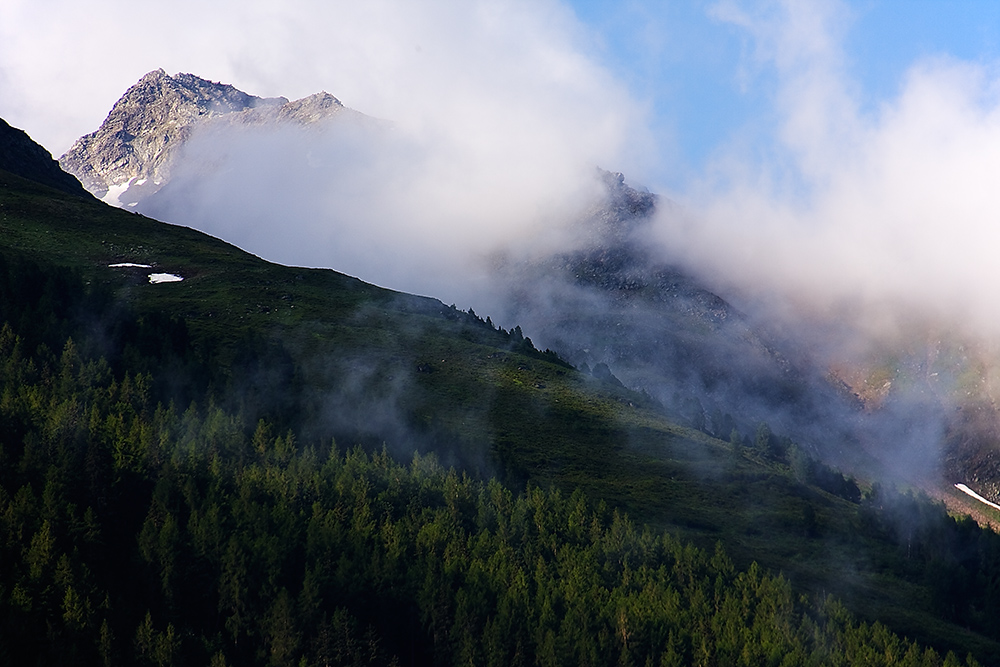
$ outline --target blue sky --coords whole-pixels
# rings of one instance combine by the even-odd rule
[[[653,110],[651,124],[661,157],[646,176],[693,211],[691,224],[664,223],[664,236],[682,261],[738,289],[768,299],[782,293],[785,307],[838,313],[865,322],[873,335],[891,335],[902,319],[925,316],[991,339],[1000,332],[993,302],[1000,287],[994,252],[1000,245],[1000,201],[994,179],[1000,169],[1000,3],[855,0],[848,2],[643,2],[607,3],[577,0],[572,4],[578,17],[598,35],[598,56],[633,93]]]
[[[664,161],[666,179],[683,179],[686,170],[699,170],[712,153],[741,132],[753,132],[761,143],[774,140],[776,76],[773,68],[755,61],[753,40],[747,31],[718,18],[713,10],[721,3],[703,0],[684,2],[602,2],[598,0],[574,0],[571,4],[576,15],[597,35],[597,55],[638,97],[652,106],[652,122],[664,149],[676,151],[680,164]],[[876,113],[880,105],[898,96],[905,74],[914,64],[928,58],[948,57],[995,67],[1000,58],[1000,3],[978,0],[944,2],[929,0],[857,0],[841,4],[838,22],[846,75],[855,87],[863,112]],[[770,3],[740,3],[755,11],[768,12]]]

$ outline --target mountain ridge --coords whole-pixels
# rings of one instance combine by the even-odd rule
[[[670,201],[630,186],[621,173],[601,171],[599,175],[608,195],[578,220],[581,240],[575,248],[530,261],[502,263],[497,269],[507,295],[507,318],[521,322],[545,346],[555,349],[572,363],[586,369],[604,363],[626,386],[646,392],[687,424],[727,441],[735,429],[749,435],[765,420],[778,433],[789,436],[814,455],[859,469],[873,462],[870,454],[851,447],[844,456],[831,456],[839,440],[856,438],[862,413],[856,401],[825,372],[785,349],[743,312],[686,271],[664,259],[649,235],[661,207],[671,211]]]
[[[108,203],[127,206],[153,194],[169,180],[171,168],[178,154],[194,132],[215,122],[251,125],[271,123],[316,123],[346,110],[339,100],[325,91],[293,101],[283,97],[264,98],[246,93],[229,84],[214,82],[185,72],[170,76],[162,68],[147,73],[118,100],[98,129],[80,138],[58,161],[63,169],[78,178],[87,190]]]

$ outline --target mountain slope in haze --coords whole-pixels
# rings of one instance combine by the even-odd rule
[[[580,220],[558,220],[555,225],[574,226],[575,244],[530,262],[509,262],[491,277],[494,283],[485,287],[501,321],[525,325],[543,347],[553,348],[575,363],[607,371],[632,388],[642,390],[695,426],[727,440],[735,427],[746,438],[761,422],[835,464],[869,472],[877,459],[888,463],[881,472],[939,483],[944,442],[959,443],[957,453],[949,451],[949,474],[960,482],[985,471],[979,445],[992,441],[986,428],[969,429],[984,404],[954,395],[955,401],[930,392],[903,392],[897,382],[890,399],[872,409],[870,384],[884,371],[877,359],[870,373],[861,365],[853,372],[814,354],[810,337],[776,336],[763,322],[751,318],[688,272],[668,262],[648,237],[654,218],[670,205],[630,187],[619,177],[607,176],[604,197]],[[62,160],[96,194],[158,219],[191,224],[266,256],[322,266],[368,256],[394,230],[412,234],[412,245],[395,249],[402,261],[390,262],[397,286],[428,274],[420,261],[453,240],[401,222],[423,201],[419,196],[402,207],[378,207],[412,185],[385,164],[401,160],[411,167],[407,146],[371,148],[384,137],[379,133],[339,131],[348,125],[324,121],[346,119],[376,123],[324,94],[289,103],[281,97],[266,100],[190,75],[169,76],[158,70],[147,75],[121,98],[98,131],[81,139]],[[270,234],[270,220],[284,214],[303,220],[303,236]],[[955,421],[956,406],[975,403],[976,411]],[[947,375],[962,375],[973,368],[949,368]]]
[[[627,386],[647,392],[688,424],[726,440],[735,427],[745,437],[762,422],[824,460],[874,478],[895,479],[924,486],[940,497],[948,497],[952,483],[965,483],[1000,503],[1000,359],[993,346],[964,337],[959,327],[911,320],[889,341],[837,345],[825,331],[792,325],[780,336],[763,321],[750,317],[685,271],[662,258],[678,255],[680,249],[659,250],[652,234],[655,221],[675,214],[670,202],[628,186],[621,174],[604,173],[605,199],[574,223],[579,231],[578,247],[530,261],[501,263],[498,275],[509,318],[525,325],[542,345],[556,349],[574,364],[606,367]]]
[[[10,126],[0,118],[0,169],[70,194],[85,197],[89,196],[87,192],[76,178],[62,170],[59,165],[45,149],[33,141],[24,131]]]
[[[513,428],[534,427],[539,444],[549,439],[563,447],[599,440],[616,423],[620,405],[642,400],[624,389],[581,378],[553,354],[537,351],[518,331],[505,331],[436,300],[385,290],[331,270],[302,269],[271,264],[194,230],[162,223],[95,202],[78,204],[69,199],[50,198],[12,175],[4,184],[1,203],[4,248],[30,260],[67,267],[95,286],[112,292],[114,307],[133,308],[141,318],[180,317],[194,359],[203,370],[202,386],[215,385],[222,399],[243,407],[249,420],[264,415],[279,423],[294,423],[304,438],[339,436],[390,443],[411,450],[433,442],[474,468],[492,468],[495,457],[516,458],[515,446],[490,450]],[[87,315],[91,353],[117,358],[123,355],[107,317]],[[550,420],[547,409],[519,415],[520,406],[539,399],[559,403],[564,415]],[[162,377],[164,396],[186,404],[185,381]],[[597,411],[570,432],[562,427],[587,404]],[[166,284],[150,284],[149,275],[172,274],[182,280]],[[653,416],[633,413],[640,424]],[[669,422],[655,417],[670,431]]]
[[[858,398],[867,414],[874,415],[903,406],[919,406],[921,414],[914,415],[913,422],[925,421],[933,425],[934,455],[945,480],[951,483],[964,483],[994,502],[1000,502],[1000,384],[997,380],[1000,358],[993,344],[980,338],[965,335],[956,327],[930,322],[917,322],[900,330],[894,339],[869,346],[864,353],[836,366],[834,372]]]
[[[792,367],[773,344],[769,344],[740,312],[685,273],[657,261],[642,237],[657,206],[654,196],[626,187],[621,176],[604,175],[605,193],[573,231],[584,239],[582,249],[554,255],[531,265],[507,265],[494,279],[505,307],[504,321],[526,323],[545,344],[580,363],[608,365],[630,387],[644,390],[662,403],[678,407],[681,394],[690,422],[726,439],[737,424],[746,433],[764,420],[791,431],[791,411],[802,415],[797,426],[816,421],[813,408],[804,409],[810,391],[828,393],[814,402],[823,405],[840,396],[822,381],[823,374]],[[190,135],[170,139],[163,155],[131,153],[136,167],[115,172],[114,183],[132,183],[128,193],[118,199],[159,220],[188,221],[218,208],[238,210],[229,224],[252,249],[255,210],[238,208],[227,199],[248,199],[246,189],[256,193],[270,186],[265,198],[286,204],[274,208],[320,218],[330,212],[300,205],[315,189],[330,188],[328,171],[316,182],[311,171],[294,162],[357,157],[350,144],[303,141],[302,137],[274,133],[275,128],[294,119],[321,118],[327,113],[352,114],[329,96],[283,104],[250,96],[231,88],[186,75],[170,78],[161,71],[148,74],[122,97],[98,132],[83,138],[61,161],[77,174],[98,171],[137,141],[121,134],[119,127],[140,127],[149,137],[159,137],[182,112],[193,117],[188,127],[206,130],[239,128],[241,132],[222,132],[223,138],[201,141],[200,150],[180,153]],[[245,107],[198,115],[223,93]],[[141,180],[158,169],[160,191],[154,195]],[[199,105],[177,106],[177,98],[202,100]],[[161,165],[174,159],[174,180]],[[225,236],[224,224],[215,220],[213,230]],[[329,149],[339,154],[330,156],[314,154]],[[296,183],[288,183],[287,173],[296,173]],[[691,396],[703,402],[701,409],[692,403]],[[337,228],[323,232],[337,238]],[[361,143],[373,138],[362,134]]]
[[[353,665],[694,664],[709,656],[721,664],[760,665],[782,655],[785,664],[848,664],[953,667],[958,660],[853,618],[836,600],[798,597],[783,577],[736,566],[717,545],[712,556],[659,531],[637,529],[625,516],[583,496],[532,487],[519,493],[493,480],[486,484],[441,468],[431,457],[415,456],[408,467],[379,452],[370,457],[358,448],[342,453],[333,443],[298,447],[292,434],[276,436],[264,420],[250,433],[233,426],[233,415],[209,406],[203,417],[193,406],[183,413],[150,404],[142,375],[118,382],[68,344],[58,361],[24,353],[24,342],[6,325],[0,328],[0,428],[6,445],[0,465],[0,588],[11,593],[0,598],[0,660],[5,664],[123,664]],[[122,422],[146,436],[122,436]]]
[[[115,205],[133,205],[153,194],[169,180],[172,163],[194,131],[202,127],[220,122],[251,125],[288,123],[305,124],[314,123],[341,113],[352,114],[335,97],[324,92],[291,102],[284,97],[262,98],[242,92],[230,85],[209,81],[193,75],[181,73],[171,76],[160,69],[145,75],[116,102],[108,116],[97,130],[79,139],[59,160],[64,170],[77,176],[90,193]]]
[[[873,489],[863,499],[857,485],[780,442],[751,447],[721,441],[672,422],[654,402],[605,377],[580,373],[550,353],[537,351],[518,329],[509,332],[434,300],[382,289],[333,271],[273,265],[205,234],[59,193],[11,174],[0,173],[0,314],[15,317],[21,344],[4,335],[7,368],[25,373],[25,383],[5,395],[0,474],[5,490],[0,521],[22,563],[3,574],[30,582],[1,600],[13,623],[83,631],[90,647],[101,637],[100,622],[80,622],[105,596],[73,602],[89,576],[84,568],[55,567],[61,556],[42,547],[54,533],[57,545],[86,534],[80,551],[94,550],[94,536],[115,536],[129,567],[140,567],[149,597],[133,598],[108,642],[130,652],[152,636],[169,645],[170,632],[207,615],[210,641],[247,647],[244,608],[225,607],[225,621],[214,596],[232,593],[233,580],[265,582],[252,606],[267,618],[313,618],[348,599],[372,599],[366,589],[337,598],[328,575],[350,587],[358,581],[347,543],[327,552],[320,542],[340,530],[321,517],[313,522],[318,492],[332,467],[344,465],[364,485],[375,480],[358,467],[359,454],[343,461],[329,443],[364,444],[410,461],[414,451],[436,453],[445,461],[523,488],[524,482],[584,495],[712,550],[720,541],[742,569],[755,561],[787,576],[790,589],[804,596],[842,595],[852,610],[942,649],[1000,658],[992,611],[1000,605],[998,591],[969,583],[994,576],[990,537],[913,498]],[[452,528],[493,521],[453,482],[445,481],[444,506],[427,506]],[[68,487],[75,508],[45,518],[36,512],[21,534],[18,522],[36,498],[58,499],[65,480],[49,460],[88,477]],[[363,507],[331,500],[330,520],[342,513],[375,545],[402,544],[389,533],[370,531]],[[240,576],[241,562],[273,561],[275,544],[292,552],[282,578]],[[454,624],[442,586],[420,588],[436,628]],[[232,508],[263,521],[248,534],[203,522]],[[201,583],[223,571],[225,584],[171,588],[168,584],[193,562]],[[79,380],[112,411],[104,416],[80,396],[65,395]],[[189,594],[211,597],[190,618],[171,605]],[[539,508],[526,530],[549,531],[545,495],[533,494]],[[124,515],[107,519],[100,506],[79,532],[75,519],[100,500]],[[425,470],[415,465],[417,492],[403,502],[430,503]],[[248,487],[213,487],[212,476],[234,468]],[[302,578],[301,548],[328,564]],[[471,599],[465,589],[454,609],[490,609],[490,600]],[[433,525],[417,535],[418,548],[433,547],[440,532]],[[365,487],[377,497],[375,516],[390,513],[382,487]],[[180,282],[151,284],[148,275],[162,271],[182,277]],[[620,534],[607,540],[627,572],[634,562],[618,551]],[[568,529],[581,536],[597,524],[573,522]],[[955,563],[952,577],[941,577],[938,569]],[[144,606],[152,606],[148,631],[143,622]],[[441,555],[464,559],[463,547]],[[43,589],[56,573],[60,589]],[[549,580],[537,567],[532,582]],[[67,594],[68,571],[78,577]],[[261,633],[278,626],[264,619]],[[271,498],[281,488],[292,497]]]
[[[815,454],[856,465],[869,457],[861,451],[852,451],[844,444],[856,440],[861,414],[857,402],[838,385],[830,383],[827,372],[796,357],[794,361],[743,313],[679,267],[666,263],[650,235],[658,207],[670,213],[671,203],[627,185],[622,174],[602,172],[606,195],[590,212],[574,223],[582,241],[576,249],[529,261],[500,264],[498,275],[510,319],[524,323],[542,344],[560,351],[573,363],[587,367],[606,366],[628,387],[645,391],[691,425],[727,440],[735,427],[747,435],[765,420],[776,432],[791,436]]]

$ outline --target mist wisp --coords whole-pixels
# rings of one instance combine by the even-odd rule
[[[774,76],[774,124],[766,152],[758,151],[762,137],[749,135],[720,152],[709,168],[676,196],[684,203],[679,212],[661,216],[654,226],[666,258],[739,306],[758,326],[783,343],[781,348],[842,380],[864,405],[871,440],[904,470],[911,452],[914,472],[931,474],[943,459],[950,460],[946,473],[954,477],[971,464],[955,448],[958,442],[994,443],[1000,396],[994,379],[999,360],[995,342],[1000,331],[994,297],[1000,285],[1000,265],[992,257],[997,242],[1000,195],[989,179],[1000,165],[1000,81],[994,63],[970,63],[932,53],[910,66],[895,95],[873,104],[850,74],[851,65],[843,49],[850,9],[836,1],[807,7],[796,3],[775,3],[763,9],[734,1],[716,4],[716,17],[745,31],[750,40],[752,70]],[[973,405],[979,417],[967,416]]]
[[[596,200],[600,193],[593,171],[579,155],[542,152],[503,154],[474,159],[465,147],[409,134],[399,126],[358,116],[331,118],[309,126],[288,125],[245,126],[220,122],[196,128],[173,164],[170,181],[157,193],[141,201],[135,209],[158,219],[189,225],[226,239],[266,259],[287,264],[333,268],[383,286],[441,297],[449,301],[473,303],[491,259],[498,251],[525,253],[549,252],[567,243],[565,224],[585,202]]]

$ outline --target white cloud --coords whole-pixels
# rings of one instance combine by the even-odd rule
[[[395,122],[400,142],[378,160],[403,160],[391,169],[381,162],[339,178],[354,189],[332,188],[305,174],[285,184],[291,193],[304,181],[328,195],[304,208],[315,213],[308,222],[285,215],[277,225],[268,206],[256,209],[255,222],[221,235],[281,261],[330,265],[363,274],[363,265],[393,265],[381,249],[425,244],[448,248],[453,260],[467,248],[478,257],[508,239],[537,233],[581,189],[580,170],[596,164],[625,171],[632,182],[643,182],[643,168],[658,156],[644,155],[644,112],[624,87],[590,57],[591,38],[564,5],[553,0],[476,2],[445,0],[424,3],[233,0],[205,3],[184,0],[167,7],[118,0],[8,0],[0,5],[0,115],[59,154],[78,136],[97,127],[116,98],[144,72],[160,67],[225,81],[254,94],[300,97],[326,88],[354,109]],[[1000,285],[1000,263],[995,262],[1000,196],[991,179],[1000,166],[1000,79],[992,65],[937,58],[914,63],[898,95],[863,113],[855,82],[846,74],[843,44],[853,19],[849,5],[831,0],[816,3],[724,1],[714,5],[713,15],[747,34],[743,86],[771,86],[778,125],[767,142],[749,140],[722,153],[702,179],[681,196],[698,215],[689,226],[667,221],[663,235],[690,265],[760,294],[775,294],[828,311],[861,301],[874,308],[892,307],[970,321],[1000,333],[991,298]],[[367,278],[405,288],[402,263]],[[335,237],[355,252],[322,256]],[[372,193],[395,191],[389,202]]]
[[[625,90],[587,56],[588,38],[569,10],[558,2],[514,0],[461,2],[457,0],[411,3],[377,0],[366,2],[235,0],[208,3],[181,0],[168,6],[111,0],[82,3],[67,0],[11,0],[0,5],[0,116],[22,127],[58,155],[77,137],[96,128],[116,99],[145,72],[163,66],[170,74],[181,71],[232,84],[253,94],[300,97],[326,89],[355,109],[420,129],[426,136],[462,134],[488,157],[491,151],[507,150],[507,142],[542,142],[562,146],[568,137],[592,147],[593,159],[620,150],[623,137],[635,121],[636,108]]]
[[[470,304],[478,293],[473,280],[483,277],[496,249],[539,242],[548,223],[564,221],[565,211],[594,193],[588,190],[593,170],[543,158],[518,166],[506,155],[480,164],[456,146],[428,145],[421,137],[394,127],[373,127],[337,117],[325,128],[282,127],[270,130],[223,126],[195,133],[174,170],[169,185],[139,207],[141,211],[159,219],[186,224],[225,239],[270,260],[295,265],[328,266],[377,284]]]
[[[161,197],[156,210],[164,219],[203,229],[274,261],[336,268],[399,289],[428,292],[449,300],[469,293],[469,280],[459,275],[511,241],[545,237],[556,219],[591,193],[594,166],[637,173],[646,163],[643,109],[612,75],[590,57],[591,38],[564,5],[554,0],[438,0],[420,3],[239,0],[205,3],[186,0],[167,6],[109,0],[90,2],[14,0],[0,7],[0,113],[59,155],[79,136],[96,128],[117,98],[145,72],[159,67],[223,81],[252,94],[297,98],[325,89],[356,110],[393,122],[392,139],[296,134],[268,135],[244,142],[233,134],[205,136],[190,150],[196,162],[216,152],[224,165],[206,179],[187,179],[189,197]],[[294,161],[310,152],[313,166]]]
[[[789,2],[768,4],[769,12],[749,12],[733,2],[720,6],[716,16],[744,27],[754,39],[754,67],[771,67],[778,77],[774,95],[779,124],[773,133],[777,141],[765,158],[735,149],[718,160],[713,172],[687,195],[697,213],[685,223],[665,220],[662,231],[671,246],[683,248],[689,265],[707,269],[759,299],[782,297],[802,316],[803,311],[849,314],[860,329],[892,328],[908,318],[932,318],[953,328],[990,336],[1000,333],[1000,313],[994,305],[1000,287],[1000,263],[995,260],[1000,239],[1000,189],[993,183],[1000,168],[1000,80],[996,67],[938,56],[913,64],[898,94],[865,116],[853,82],[845,75],[840,47],[848,12],[836,4],[807,5]]]

